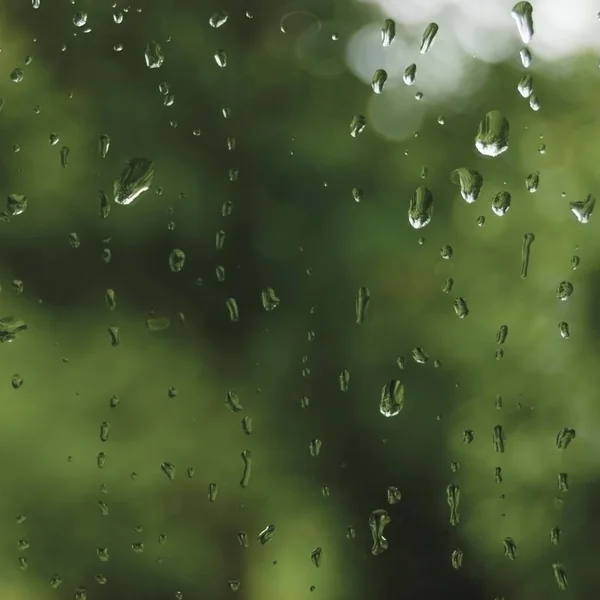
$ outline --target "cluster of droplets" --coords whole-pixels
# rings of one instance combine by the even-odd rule
[[[425,29],[422,35],[419,50],[422,55],[426,54],[433,44],[439,31],[439,27],[436,23],[432,22]],[[385,47],[390,47],[394,41],[396,36],[396,23],[391,19],[385,19],[381,31],[381,44]],[[388,80],[388,73],[383,69],[377,69],[373,75],[371,84],[374,93],[379,94],[383,93],[386,84]],[[350,133],[352,137],[357,137],[363,132],[366,127],[366,119],[364,115],[360,114],[353,117],[350,124]],[[404,83],[409,86],[414,84],[416,78],[417,64],[411,64],[405,68],[403,76]],[[415,97],[418,99],[422,99],[422,93],[417,93]],[[360,201],[355,196],[355,200]]]

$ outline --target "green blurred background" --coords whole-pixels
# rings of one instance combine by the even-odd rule
[[[158,0],[113,7],[109,1],[42,0],[36,11],[29,1],[9,0],[0,7],[3,110],[0,115],[2,193],[27,195],[28,210],[0,224],[1,317],[20,316],[29,328],[0,351],[2,494],[1,598],[236,598],[263,600],[459,597],[516,600],[560,596],[551,564],[565,563],[571,598],[596,598],[598,537],[598,326],[600,247],[595,220],[580,225],[568,207],[597,188],[599,70],[593,53],[534,63],[535,89],[543,108],[535,113],[515,90],[522,73],[517,37],[509,61],[468,66],[480,83],[470,93],[428,96],[426,78],[411,88],[391,79],[380,99],[352,70],[351,40],[361,31],[378,36],[385,14],[372,5],[329,0],[284,5],[273,0],[222,3]],[[107,219],[99,217],[99,189],[109,195],[127,160],[138,155],[155,161],[154,186],[132,206],[113,205]],[[493,160],[478,155],[473,144],[478,124],[488,110],[500,110],[511,122],[510,149]],[[407,220],[408,201],[419,184],[432,190],[436,204],[430,226],[414,231]],[[476,168],[485,178],[481,198],[468,206],[449,176],[458,167]],[[405,409],[389,420],[379,413],[380,389],[394,377],[405,385]],[[373,557],[368,515],[381,508],[389,512],[388,551]],[[451,527],[445,489],[451,482],[461,487],[460,524]],[[491,197],[504,188],[513,194],[512,208],[502,219],[491,212]],[[534,231],[529,277],[519,278],[522,236]],[[146,68],[143,48],[155,39],[166,56],[160,69]],[[366,321],[356,325],[355,296],[362,285],[372,292]],[[576,429],[577,438],[564,453],[555,448],[555,436],[564,426]],[[262,309],[260,291],[272,286],[282,303],[270,313]],[[240,488],[243,450],[252,452],[253,470],[249,487]],[[498,423],[506,432],[506,452],[495,453],[491,434]],[[443,60],[444,27],[423,61]],[[145,322],[151,315],[172,319],[167,331],[150,332]],[[173,248],[186,252],[186,266],[175,274],[168,266]],[[423,28],[398,23],[397,39],[419,39]],[[367,129],[355,140],[349,124],[357,113],[367,116]],[[509,331],[502,360],[497,358],[496,332],[505,323]],[[458,320],[452,305],[455,296],[465,297],[471,314]],[[567,279],[575,291],[565,303],[556,299],[556,286]],[[234,413],[225,403],[227,391],[236,391],[244,411]],[[208,18],[221,9],[230,13],[226,25],[213,29]],[[528,194],[524,178],[539,170],[539,192]],[[235,297],[241,320],[232,324],[224,302]],[[256,536],[270,523],[277,528],[273,539],[263,546]],[[517,542],[517,560],[503,556],[506,536]],[[99,135],[112,138],[107,158],[98,156]],[[414,362],[411,351],[420,346],[431,358],[425,365]],[[454,570],[450,557],[456,548],[464,551],[463,566]],[[112,313],[104,301],[106,289],[115,290],[117,305]],[[400,503],[387,504],[389,485],[402,491]],[[569,492],[557,490],[559,472],[569,473]],[[112,347],[107,327],[119,327],[121,344]],[[160,469],[165,460],[177,468],[172,482]],[[568,321],[572,337],[561,340],[557,324]],[[160,83],[166,81],[175,101],[167,107]],[[109,441],[99,441],[102,421],[111,423]],[[339,374],[350,371],[349,391],[340,390]],[[227,67],[218,68],[213,53],[226,51]],[[556,547],[549,542],[553,526],[564,534]],[[89,17],[82,28],[72,22],[77,10]],[[218,230],[227,232],[223,250],[214,246]],[[309,444],[322,439],[320,456],[311,457]],[[323,548],[320,568],[310,560],[315,548]],[[241,430],[244,416],[252,416],[251,436]],[[61,167],[61,147],[69,147],[69,165]],[[454,250],[449,261],[439,255],[444,243]],[[218,483],[218,498],[208,501],[210,483]],[[447,277],[455,281],[451,294],[441,292]],[[248,533],[248,549],[237,542],[240,530]],[[23,69],[22,82],[10,81],[14,68]],[[365,191],[360,204],[351,197],[354,187]],[[473,444],[463,444],[463,431],[474,431]],[[221,215],[225,202],[234,203],[231,216]],[[23,376],[23,386],[13,389],[13,375]],[[502,467],[504,482],[495,482],[495,467]],[[101,259],[105,247],[113,253],[109,264]],[[416,88],[425,94],[416,113]],[[385,136],[387,127],[409,133]],[[98,560],[105,547],[111,560]]]

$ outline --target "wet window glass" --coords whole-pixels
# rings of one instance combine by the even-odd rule
[[[600,238],[593,211],[600,188],[597,161],[600,36],[599,8],[588,0],[531,2],[456,0],[264,0],[195,2],[191,0],[10,0],[0,13],[0,172],[4,206],[0,208],[0,433],[2,452],[0,596],[25,600],[143,598],[154,600],[434,598],[517,600],[559,597],[564,591],[581,600],[596,598],[599,377]]]

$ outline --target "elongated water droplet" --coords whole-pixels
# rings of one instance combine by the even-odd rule
[[[511,11],[511,15],[515,21],[520,36],[524,44],[530,43],[534,34],[533,13],[533,7],[528,1],[521,1],[514,5]]]
[[[410,86],[414,84],[416,77],[417,67],[414,63],[407,66],[403,74],[403,81],[406,85]]]
[[[111,139],[109,135],[105,134],[101,134],[99,137],[99,153],[102,158],[106,158],[108,152],[110,147]]]
[[[430,190],[424,186],[419,186],[415,191],[409,203],[408,218],[410,225],[415,229],[422,229],[431,222],[433,211],[433,196]]]
[[[458,168],[451,172],[451,182],[456,185],[459,185],[462,198],[468,203],[472,203],[476,201],[480,194],[483,183],[483,177],[478,171],[467,168]]]
[[[356,323],[360,325],[364,322],[369,307],[371,296],[369,288],[363,286],[358,289],[356,297]]]
[[[533,77],[529,74],[525,74],[520,80],[517,87],[518,91],[523,98],[528,98],[532,95],[533,91]]]
[[[363,132],[366,127],[366,118],[362,115],[356,115],[352,120],[350,124],[350,132],[351,136],[355,138],[359,136]]]
[[[388,542],[384,535],[385,529],[391,521],[391,519],[387,511],[383,509],[378,509],[371,512],[368,522],[372,537],[373,542],[371,552],[376,556],[388,549]]]
[[[144,158],[132,158],[127,163],[127,165],[122,172],[119,179],[115,180],[114,185],[114,201],[119,204],[124,205],[130,205],[142,194],[148,190],[152,184],[154,173],[154,164],[151,160]]]
[[[396,26],[395,22],[391,19],[385,19],[381,32],[381,42],[384,47],[389,47],[393,42],[395,38],[396,34]]]
[[[494,110],[487,113],[484,118],[480,123],[475,139],[475,146],[482,155],[491,157],[495,157],[504,152],[508,149],[509,135],[510,127],[508,121],[500,111]]]
[[[595,205],[596,199],[592,195],[588,195],[585,200],[579,201],[571,202],[569,206],[571,211],[575,216],[580,223],[584,224],[588,223],[592,215]]]
[[[529,268],[531,248],[532,243],[535,241],[535,235],[531,232],[527,232],[529,233],[524,234],[522,241],[521,254],[521,271],[520,275],[523,279],[527,277]]]
[[[431,47],[439,30],[439,27],[436,23],[432,22],[426,28],[423,34],[420,47],[420,53],[425,54]]]
[[[383,69],[377,69],[373,75],[372,84],[372,88],[375,93],[378,94],[382,93],[386,82],[388,77],[387,72]]]

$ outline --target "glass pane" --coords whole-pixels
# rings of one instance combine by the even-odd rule
[[[597,184],[598,17],[591,3],[411,0],[193,2],[181,0],[133,2],[24,0],[5,3],[2,13],[0,115],[2,164],[0,366],[3,479],[0,514],[5,533],[0,595],[22,598],[208,598],[356,600],[367,598],[553,598],[568,588],[578,599],[595,598],[597,428],[600,418],[597,397],[599,239],[593,214]]]

